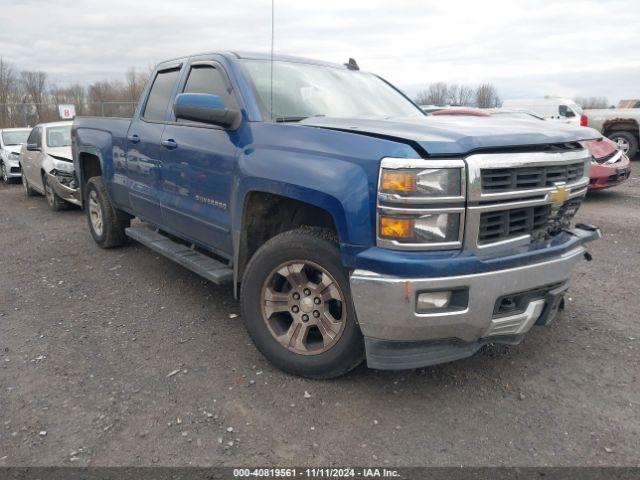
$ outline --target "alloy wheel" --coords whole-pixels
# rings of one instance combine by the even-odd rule
[[[625,138],[621,137],[614,137],[614,140],[620,150],[625,154],[627,154],[629,150],[630,146],[629,142]]]
[[[92,227],[96,235],[99,237],[103,234],[103,223],[102,210],[99,202],[97,193],[93,190],[91,190],[89,196],[89,214]]]
[[[48,203],[52,208],[56,200],[55,199],[53,190],[51,187],[49,181],[49,180],[45,175],[44,179],[43,184],[44,182],[45,195]]]
[[[296,260],[283,263],[274,269],[268,276],[261,289],[261,303],[263,318],[272,336],[285,348],[301,355],[317,355],[325,352],[334,346],[343,334],[347,316],[345,296],[336,280],[326,269],[311,261]]]

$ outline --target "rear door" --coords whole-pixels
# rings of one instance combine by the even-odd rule
[[[230,203],[232,175],[238,149],[236,145],[237,133],[228,131],[220,127],[193,122],[176,121],[174,116],[174,121],[167,124],[162,136],[164,146],[162,154],[163,169],[162,174],[162,206],[164,221],[173,230],[187,235],[193,240],[212,249],[223,256],[231,256],[232,249],[231,236]],[[220,63],[213,60],[199,60],[188,65],[188,69],[178,93],[205,93],[219,96],[225,107],[237,109],[238,103],[226,72]]]
[[[162,225],[162,219],[159,196],[159,191],[162,165],[161,160],[161,139],[166,123],[169,104],[176,88],[182,65],[174,65],[157,71],[144,106],[140,112],[133,118],[127,134],[127,149],[126,153],[127,173],[130,183],[129,195],[131,204],[139,217],[156,225]]]

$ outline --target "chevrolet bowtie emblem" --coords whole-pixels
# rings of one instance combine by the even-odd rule
[[[555,190],[551,191],[547,196],[547,199],[557,206],[562,205],[567,199],[571,191],[561,184],[555,186]]]

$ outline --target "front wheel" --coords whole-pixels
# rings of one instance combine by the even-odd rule
[[[87,183],[86,203],[85,206],[90,231],[94,239],[99,246],[103,248],[112,248],[122,245],[126,240],[125,229],[130,226],[130,217],[115,208],[109,199],[104,182],[102,177],[91,177]]]
[[[52,211],[58,211],[62,210],[66,208],[66,202],[61,198],[58,195],[52,187],[50,178],[45,174],[43,174],[43,184],[45,192],[45,196],[48,204]]]
[[[314,228],[304,228],[283,233],[269,240],[253,256],[246,269],[242,283],[241,302],[242,315],[249,333],[257,347],[269,361],[282,370],[305,377],[314,378],[332,378],[345,374],[364,360],[364,342],[358,325],[349,287],[348,273],[342,264],[335,239],[328,231]]]
[[[7,169],[4,163],[5,162],[0,162],[0,174],[4,183],[6,184],[10,183],[10,180],[8,176]]]

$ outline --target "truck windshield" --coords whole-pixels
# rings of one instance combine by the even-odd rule
[[[71,125],[64,125],[66,126],[49,127],[47,130],[47,147],[65,147],[71,145]]]
[[[16,131],[6,131],[2,132],[2,140],[4,145],[9,146],[17,145],[26,143],[29,135],[30,130],[20,130]]]
[[[425,115],[401,94],[381,79],[369,73],[333,67],[291,62],[275,61],[273,65],[273,92],[271,92],[271,66],[269,60],[243,60],[265,112],[276,121],[298,121],[308,117],[320,116],[335,117],[421,117]]]

